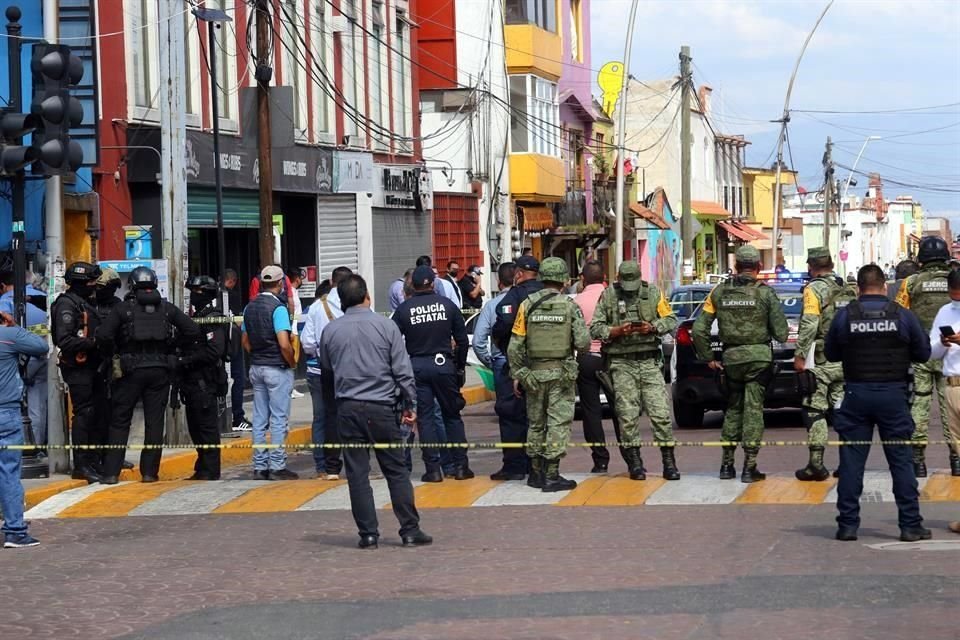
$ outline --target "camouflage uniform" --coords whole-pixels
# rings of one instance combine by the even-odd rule
[[[626,261],[620,266],[618,283],[604,291],[596,307],[590,329],[592,338],[604,341],[602,350],[608,361],[607,368],[614,389],[615,409],[621,428],[625,458],[630,470],[630,477],[637,480],[646,479],[639,447],[641,436],[638,423],[642,408],[646,409],[651,421],[654,438],[661,446],[665,478],[675,480],[680,478],[674,457],[672,424],[666,387],[662,371],[662,355],[659,337],[674,330],[677,325],[677,319],[661,291],[655,285],[642,281],[638,262]],[[627,322],[632,323],[648,322],[653,325],[655,332],[647,334],[612,335],[613,330]]]
[[[527,394],[527,413],[529,424],[526,450],[531,459],[531,470],[528,485],[547,492],[572,489],[577,483],[559,476],[559,459],[565,455],[574,416],[575,388],[578,366],[573,353],[589,347],[590,339],[580,308],[574,301],[555,289],[547,288],[534,293],[521,304],[514,323],[508,349],[508,360],[511,364],[513,377],[522,384]],[[547,283],[564,284],[568,278],[567,264],[560,258],[547,258],[540,266],[540,279]]]
[[[745,461],[741,481],[750,482],[764,479],[765,475],[757,471],[757,457],[763,433],[763,406],[766,389],[774,373],[771,340],[787,341],[788,325],[778,297],[773,289],[745,274],[738,274],[729,281],[714,288],[704,303],[703,311],[694,324],[693,335],[697,356],[706,361],[715,360],[711,342],[711,329],[714,318],[718,321],[720,339],[723,344],[723,371],[726,381],[727,405],[721,439],[727,442],[741,442],[745,453]],[[720,478],[727,479],[734,477],[734,457],[736,445],[724,447]],[[742,246],[736,252],[737,263],[760,264],[759,250],[751,246]]]

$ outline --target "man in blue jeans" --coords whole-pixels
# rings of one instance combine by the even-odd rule
[[[46,356],[48,349],[46,340],[15,325],[13,318],[7,314],[0,314],[0,404],[0,445],[15,446],[24,444],[24,436],[20,402],[24,386],[18,369],[19,356],[41,357]],[[39,541],[29,535],[27,525],[23,518],[24,490],[20,479],[22,450],[17,449],[0,449],[0,507],[4,520],[2,528],[5,548],[21,548],[39,545]]]
[[[251,364],[249,377],[254,394],[253,435],[253,450],[254,478],[260,480],[291,480],[300,477],[286,468],[286,454],[284,446],[289,427],[288,421],[296,362],[291,339],[291,321],[288,309],[278,297],[284,282],[284,272],[279,266],[271,265],[263,268],[260,275],[261,286],[258,294],[245,308],[242,332],[243,347],[250,355]],[[257,448],[256,445],[266,444],[268,430],[273,449]]]

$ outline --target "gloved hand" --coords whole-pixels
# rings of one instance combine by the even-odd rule
[[[466,374],[465,369],[457,369],[457,375],[458,385],[461,389],[465,386],[466,380]]]

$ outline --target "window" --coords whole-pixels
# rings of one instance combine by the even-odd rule
[[[371,31],[373,35],[369,40],[369,67],[370,119],[373,125],[373,137],[379,148],[385,146],[382,140],[384,136],[380,129],[389,130],[389,119],[384,113],[385,103],[383,93],[385,85],[382,74],[386,71],[387,63],[384,57],[383,52],[385,45],[385,22],[383,16],[383,2],[373,2],[372,7],[372,20]]]
[[[409,121],[411,117],[410,59],[410,49],[407,18],[405,13],[397,9],[394,34],[394,108],[395,112],[394,123],[394,130],[398,136],[405,137],[409,135]],[[410,144],[406,141],[399,141],[399,145],[404,149],[409,150]]]
[[[217,75],[218,104],[221,128],[237,131],[238,127],[238,107],[236,102],[238,90],[236,63],[236,36],[231,23],[222,23],[214,29],[215,42],[209,45],[216,59]],[[228,11],[226,0],[206,0],[207,7]]]
[[[512,153],[523,153],[527,152],[560,157],[560,138],[559,107],[557,103],[557,84],[532,75],[510,76],[511,127]]]
[[[571,60],[578,62],[583,62],[583,44],[581,14],[581,0],[571,0],[570,7],[570,44]]]
[[[727,186],[723,186],[723,208],[728,211],[730,211],[729,200],[729,191]]]
[[[347,19],[347,29],[341,33],[342,59],[342,76],[344,104],[344,131],[346,135],[356,135],[360,133],[357,122],[362,122],[363,114],[363,107],[360,103],[363,95],[363,71],[358,66],[362,59],[360,30],[358,25],[363,20],[357,6],[357,0],[344,0],[341,4],[341,11]]]
[[[313,85],[313,105],[314,129],[317,135],[317,142],[335,143],[330,115],[333,111],[330,85],[326,83],[325,76],[330,78],[332,85],[333,79],[329,64],[333,57],[332,42],[330,35],[330,4],[325,0],[315,0],[310,18],[310,39],[311,57],[314,68],[308,79]]]
[[[308,137],[308,107],[306,85],[306,68],[307,60],[304,33],[306,29],[303,4],[295,0],[283,0],[280,14],[283,63],[283,78],[284,84],[293,88],[293,125],[296,140],[305,141]]]
[[[532,24],[551,32],[557,32],[556,15],[556,0],[505,0],[505,18],[507,24]]]

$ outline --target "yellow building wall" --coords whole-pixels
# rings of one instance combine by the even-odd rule
[[[561,159],[537,154],[511,154],[509,161],[511,194],[513,198],[520,200],[547,201],[560,201],[565,194],[566,184],[564,176],[564,166]]]
[[[560,78],[562,71],[562,41],[560,35],[546,31],[533,25],[505,25],[506,63],[509,74],[532,73],[555,81]]]
[[[751,208],[751,220],[759,223],[764,227],[771,228],[773,224],[773,219],[775,202],[774,193],[776,178],[774,171],[765,171],[761,173],[744,173],[744,187],[750,190]],[[796,184],[796,175],[791,172],[781,172],[781,187],[792,186]]]
[[[89,212],[84,211],[64,210],[64,257],[67,264],[79,261],[92,261],[93,255],[92,239],[88,232],[89,222]]]

